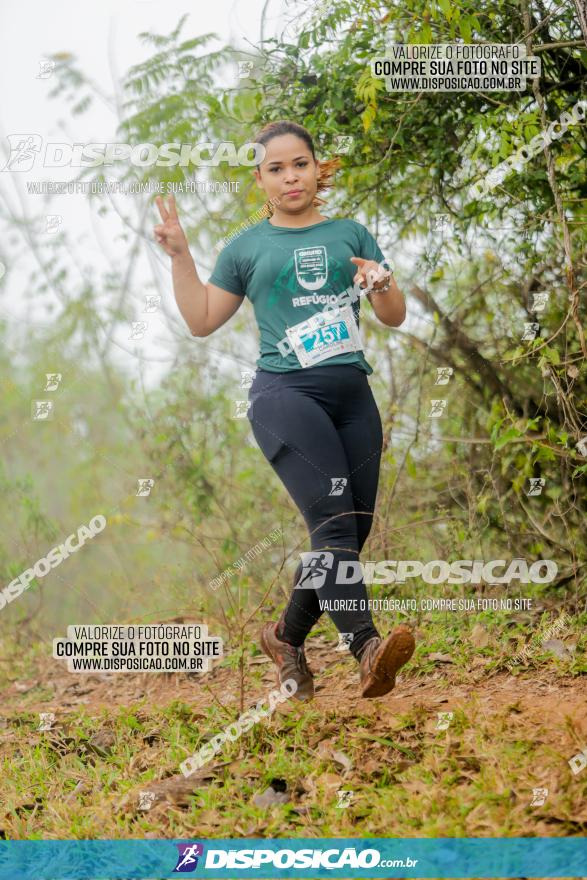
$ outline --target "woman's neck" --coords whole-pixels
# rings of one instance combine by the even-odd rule
[[[315,224],[328,219],[319,213],[316,208],[312,207],[309,209],[299,214],[291,214],[280,211],[276,208],[273,214],[269,219],[269,223],[273,225],[294,228],[301,228]]]

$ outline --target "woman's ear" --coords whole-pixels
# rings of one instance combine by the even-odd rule
[[[257,185],[259,188],[264,190],[264,187],[261,182],[261,177],[260,173],[256,167],[254,170],[254,174]]]

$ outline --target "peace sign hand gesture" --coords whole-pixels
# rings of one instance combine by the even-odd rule
[[[155,199],[163,224],[154,226],[154,234],[156,239],[166,253],[172,257],[189,252],[189,248],[187,240],[178,218],[174,195],[169,195],[168,200],[168,206],[166,207],[164,200],[160,195]]]

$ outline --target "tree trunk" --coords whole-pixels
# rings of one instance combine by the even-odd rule
[[[575,5],[577,10],[577,15],[579,23],[581,28],[582,34],[587,46],[587,0],[574,0]]]

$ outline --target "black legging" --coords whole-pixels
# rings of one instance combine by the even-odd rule
[[[337,564],[343,561],[357,561],[371,528],[376,497],[382,446],[382,427],[379,412],[365,372],[356,366],[343,364],[318,366],[282,373],[258,370],[249,393],[250,406],[248,414],[257,443],[288,491],[304,518],[311,534],[312,553],[299,563],[290,600],[280,622],[279,637],[291,644],[300,646],[322,613],[318,600],[357,600],[357,610],[327,610],[340,633],[353,633],[349,647],[357,658],[368,639],[378,634],[367,606],[367,593],[362,577],[349,584],[337,584]],[[325,561],[320,551],[334,564],[325,570],[319,565],[324,582],[318,589],[311,588],[310,564]],[[303,571],[306,577],[305,584],[298,584]]]

